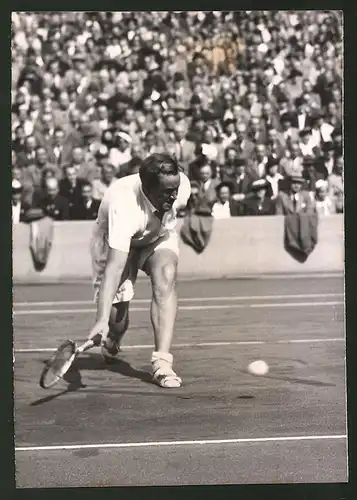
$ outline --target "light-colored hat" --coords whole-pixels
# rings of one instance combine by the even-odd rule
[[[133,143],[132,142],[132,139],[129,134],[125,133],[127,132],[120,131],[116,133],[116,136],[119,137],[124,140],[129,144]]]
[[[322,179],[319,179],[315,184],[315,188],[316,190],[327,189],[328,186],[328,182]]]

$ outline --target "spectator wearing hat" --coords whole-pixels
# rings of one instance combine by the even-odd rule
[[[252,195],[246,198],[243,203],[243,211],[242,215],[247,216],[260,216],[275,215],[275,204],[273,200],[267,195],[267,191],[271,188],[269,182],[265,179],[259,179],[254,181],[251,185],[251,189]]]
[[[281,189],[281,185],[283,180],[284,180],[284,176],[278,172],[279,167],[279,163],[277,158],[273,157],[269,157],[266,166],[266,172],[265,179],[269,182],[271,189],[271,199],[276,199]]]
[[[55,220],[69,220],[69,205],[67,200],[59,194],[59,186],[58,181],[54,176],[44,177],[43,191],[36,191],[33,201],[32,208],[38,208],[42,209],[44,215],[50,217]]]
[[[340,156],[335,158],[334,166],[333,171],[331,175],[328,180],[329,186],[329,194],[330,198],[334,201],[336,208],[337,213],[343,213],[344,197],[344,179],[343,175],[344,167],[343,162],[343,158],[344,157]]]
[[[222,182],[216,186],[216,191],[217,201],[213,204],[212,211],[212,215],[214,219],[226,219],[235,216],[241,215],[242,210],[240,205],[237,201],[233,199],[232,194],[232,185],[226,182]]]
[[[315,187],[315,191],[314,195],[316,211],[319,216],[328,216],[332,214],[336,213],[336,207],[334,201],[330,197],[328,191],[328,182],[321,179],[316,182]]]
[[[100,200],[93,199],[93,188],[91,183],[85,180],[80,187],[80,196],[76,201],[72,208],[72,212],[71,217],[74,220],[94,220],[97,218],[100,204]]]
[[[279,215],[288,215],[296,213],[308,213],[310,214],[314,212],[314,205],[309,193],[302,188],[305,184],[305,179],[301,176],[291,176],[288,180],[288,187],[287,192],[281,191],[278,195],[276,202],[276,213]]]
[[[109,152],[109,163],[114,166],[116,172],[119,172],[121,165],[128,163],[131,159],[131,150],[132,138],[127,133],[123,131],[115,132],[114,139],[114,147],[111,148]]]
[[[101,176],[100,179],[94,179],[92,183],[93,189],[93,198],[97,200],[102,200],[105,193],[109,186],[116,180],[115,175],[115,168],[112,164],[108,163],[102,166]]]

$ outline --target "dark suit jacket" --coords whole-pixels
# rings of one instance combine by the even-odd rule
[[[256,216],[275,215],[275,205],[274,201],[270,200],[269,198],[265,198],[261,204],[260,199],[253,197],[248,199],[242,204],[243,208],[243,216]]]
[[[84,182],[84,180],[78,178],[75,187],[71,186],[67,178],[65,178],[60,181],[59,185],[60,195],[68,201],[70,213],[70,218],[72,218],[72,212],[75,205],[79,204],[81,197],[81,188]]]
[[[243,214],[242,204],[231,198],[229,201],[230,215],[233,216],[239,216]]]
[[[100,204],[100,200],[93,199],[89,207],[85,205],[82,199],[77,204],[73,206],[72,211],[72,215],[71,219],[76,220],[95,220],[97,217]]]
[[[238,179],[235,177],[227,176],[223,176],[222,178],[222,182],[226,182],[231,184],[232,188],[232,193],[235,194],[247,194],[250,190],[251,185],[254,180],[257,178],[252,175],[244,174],[246,175],[242,178],[244,179]]]
[[[297,203],[296,210],[294,210],[294,206],[291,194],[283,192],[279,193],[276,204],[276,213],[279,215],[288,215],[296,213],[314,213],[315,209],[314,204],[308,192],[303,190],[299,194]]]
[[[203,185],[203,184],[200,185],[199,194],[200,199],[205,201],[212,207],[215,202],[217,199],[216,189],[217,187],[220,183],[218,179],[212,179],[208,189],[204,190]]]
[[[69,203],[65,198],[58,194],[54,199],[50,199],[46,196],[43,197],[40,192],[36,193],[36,198],[33,203],[33,208],[41,208],[46,216],[50,217],[55,220],[69,220]]]
[[[71,161],[72,157],[72,153],[74,146],[71,142],[67,141],[63,144],[62,150],[59,160],[54,153],[54,146],[52,140],[47,146],[48,158],[50,162],[58,165],[62,166],[69,163]]]
[[[17,166],[20,168],[27,167],[27,166],[35,164],[36,159],[34,154],[31,159],[28,154],[23,151],[17,154]]]

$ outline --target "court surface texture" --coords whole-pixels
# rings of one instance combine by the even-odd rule
[[[151,383],[149,373],[153,336],[149,317],[150,289],[148,280],[139,280],[131,307],[131,325],[123,345],[122,361],[106,366],[98,348],[81,355],[67,376],[54,389],[42,390],[38,383],[43,364],[59,344],[68,338],[81,342],[86,339],[95,317],[90,283],[14,285],[14,378],[16,487],[59,487],[153,485],[347,482],[347,460],[345,372],[344,298],[342,276],[312,276],[301,276],[195,281],[180,281],[179,286],[179,310],[173,346],[174,366],[184,381],[183,388],[172,390],[159,388]],[[266,376],[256,377],[247,372],[248,363],[260,359],[265,360],[271,369]]]

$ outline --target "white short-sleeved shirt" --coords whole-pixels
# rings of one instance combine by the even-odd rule
[[[189,180],[186,175],[180,173],[181,180],[177,198],[170,211],[166,212],[161,222],[154,214],[156,210],[142,191],[140,175],[136,174],[116,180],[107,190],[101,203],[96,221],[97,229],[97,237],[105,237],[109,246],[114,249],[128,252],[131,246],[135,248],[145,247],[170,231],[174,231],[177,223],[177,213],[178,209],[185,207],[190,196],[191,189]]]

